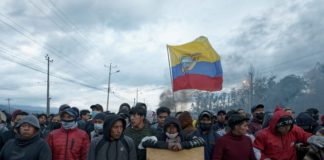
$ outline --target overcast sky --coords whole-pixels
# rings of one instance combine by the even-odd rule
[[[224,75],[224,91],[239,85],[245,78],[249,67],[252,63],[259,75],[268,75],[272,74],[282,76],[289,74],[301,74],[314,67],[316,62],[324,63],[324,0],[290,0],[286,1],[270,0],[206,0],[202,1],[194,0],[179,1],[169,0],[158,1],[152,0],[120,1],[103,0],[99,1],[91,0],[2,0],[0,6],[0,104],[6,104],[6,98],[12,98],[11,104],[23,104],[39,106],[46,106],[46,76],[47,64],[45,58],[46,53],[54,60],[51,64],[51,105],[55,107],[65,103],[82,108],[88,108],[92,104],[99,103],[106,107],[108,70],[104,65],[114,64],[113,72],[120,70],[120,72],[112,74],[111,81],[110,110],[115,111],[122,102],[133,104],[137,88],[139,89],[138,101],[145,101],[152,110],[158,105],[160,93],[171,86],[168,65],[166,45],[177,45],[191,41],[202,35],[207,37],[214,48],[221,56]]]

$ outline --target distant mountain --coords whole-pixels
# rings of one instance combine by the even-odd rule
[[[46,107],[35,106],[23,105],[14,105],[10,107],[10,111],[11,113],[16,110],[19,109],[20,109],[26,112],[31,113],[46,113]],[[9,108],[8,109],[8,105],[0,104],[0,110],[4,110],[4,111],[8,112]],[[58,111],[59,109],[55,107],[56,108],[50,108],[50,112],[53,113],[58,113]]]

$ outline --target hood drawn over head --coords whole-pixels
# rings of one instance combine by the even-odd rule
[[[275,110],[275,111],[269,123],[269,127],[272,132],[275,133],[276,133],[276,126],[279,120],[284,117],[290,117],[292,118],[290,114],[290,113],[284,111],[282,108],[278,107]]]
[[[103,127],[103,136],[106,141],[110,141],[110,137],[111,137],[110,135],[111,129],[114,123],[119,120],[122,121],[123,125],[123,130],[122,134],[120,138],[122,138],[124,136],[124,132],[126,127],[126,123],[125,119],[120,116],[121,115],[112,114],[110,115],[108,115],[105,119]]]

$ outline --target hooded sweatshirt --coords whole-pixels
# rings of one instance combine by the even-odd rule
[[[205,142],[203,138],[199,137],[193,139],[192,136],[184,136],[180,126],[179,120],[173,117],[169,117],[165,120],[164,124],[163,129],[164,132],[162,134],[158,135],[158,140],[157,142],[147,141],[143,142],[143,144],[141,144],[145,147],[156,148],[164,149],[168,149],[169,144],[176,143],[180,143],[182,149],[188,149],[196,147],[204,146],[205,144]],[[171,139],[166,136],[167,127],[171,125],[172,124],[174,124],[178,131],[178,135],[174,138]]]
[[[88,160],[135,160],[137,159],[136,154],[136,149],[133,140],[129,137],[124,135],[124,131],[126,126],[126,122],[121,116],[117,115],[111,115],[109,116],[108,116],[104,123],[103,130],[103,135],[104,136],[95,138],[91,143],[90,148],[88,155]],[[112,127],[114,123],[118,121],[118,120],[122,121],[123,125],[123,130],[122,134],[119,139],[113,140],[111,140],[110,132]]]
[[[289,116],[291,115],[280,108],[277,108],[271,120],[270,119],[269,127],[266,128],[257,133],[256,138],[253,145],[255,148],[261,151],[261,160],[268,158],[272,160],[296,160],[296,154],[295,143],[297,142],[306,143],[308,138],[312,135],[311,134],[306,132],[301,128],[296,125],[292,125],[291,129],[288,133],[284,135],[280,135],[276,130],[276,126],[279,120],[284,117]]]
[[[0,153],[0,159],[3,160],[9,160],[13,159],[18,160],[51,160],[52,158],[51,151],[49,145],[41,138],[40,137],[40,127],[37,118],[31,115],[30,115],[21,119],[16,127],[19,131],[20,126],[23,124],[27,123],[33,126],[37,131],[37,133],[31,138],[27,140],[26,139],[22,139],[20,134],[18,131],[17,135],[18,136],[14,139],[9,140],[4,146]]]
[[[205,160],[211,160],[213,151],[214,149],[215,143],[216,141],[220,136],[215,129],[211,125],[208,131],[208,134],[203,134],[203,132],[200,121],[203,117],[205,115],[207,115],[212,119],[213,114],[209,111],[202,111],[199,116],[198,121],[198,126],[196,131],[194,135],[194,136],[201,137],[204,139],[205,143],[204,154]]]

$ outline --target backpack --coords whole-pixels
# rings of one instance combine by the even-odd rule
[[[100,150],[105,143],[105,141],[102,137],[102,140],[101,138],[97,144],[96,143],[95,151],[95,155],[97,155],[99,150]],[[130,153],[130,148],[128,143],[124,137],[121,139],[120,140],[125,148],[128,154]]]

